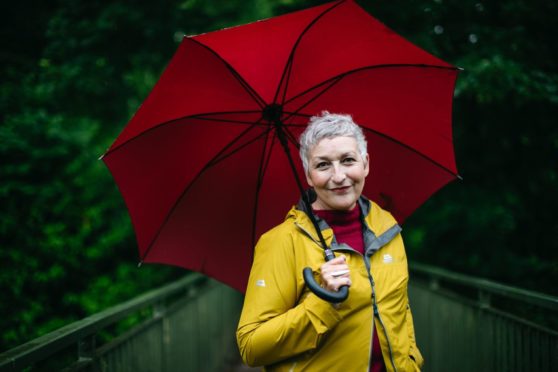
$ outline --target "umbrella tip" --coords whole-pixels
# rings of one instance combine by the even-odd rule
[[[464,71],[465,69],[461,67],[457,67],[458,70],[460,71]]]
[[[99,156],[98,160],[103,160],[104,158],[108,153],[110,149],[111,148],[107,148],[105,152]]]
[[[143,261],[140,261],[137,266],[137,268],[141,268],[141,267],[143,263]]]
[[[459,180],[462,181],[463,181],[463,177],[460,175],[458,174],[456,175]]]

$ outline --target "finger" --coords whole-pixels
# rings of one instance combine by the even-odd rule
[[[344,255],[340,255],[331,260],[326,262],[325,265],[334,265],[343,264],[346,262],[346,258]]]
[[[348,278],[339,278],[335,280],[335,285],[333,285],[334,291],[336,291],[337,292],[341,287],[346,285],[346,286],[350,287],[352,283],[350,279]]]
[[[330,261],[331,262],[335,262],[336,264],[339,263],[345,263],[346,261],[347,260],[345,255],[339,255],[339,256]]]
[[[337,257],[336,259],[325,263],[321,266],[321,270],[325,272],[332,271],[336,271],[346,269],[348,268],[348,264],[344,261],[342,260],[338,260],[337,262]]]
[[[349,270],[349,266],[346,264],[338,264],[336,265],[324,266],[321,268],[322,272],[326,273],[334,273],[340,271]]]
[[[337,270],[330,273],[331,276],[335,278],[337,278],[349,273],[350,272],[349,269],[340,269],[342,270]]]

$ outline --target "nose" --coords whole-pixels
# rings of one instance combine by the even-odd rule
[[[342,184],[345,180],[346,176],[345,173],[340,165],[336,164],[333,167],[333,173],[332,178],[331,178],[334,183],[338,184]]]

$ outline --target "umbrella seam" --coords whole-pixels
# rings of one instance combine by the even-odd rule
[[[217,112],[207,113],[185,116],[178,118],[172,119],[161,123],[155,126],[149,128],[113,148],[108,149],[99,159],[102,159],[115,152],[130,143],[153,131],[161,128],[168,125],[175,124],[180,124],[177,122],[191,119],[198,120],[209,120],[222,123],[240,124],[244,124],[252,126],[260,124],[257,122],[247,122],[230,120],[214,118],[208,118],[202,117],[208,115],[215,115],[238,114],[243,114],[250,113],[259,114],[261,111],[230,111],[228,112]]]
[[[319,98],[320,96],[326,92],[332,87],[338,83],[345,76],[341,76],[336,79],[328,79],[328,81],[331,80],[331,84],[317,94],[309,100],[307,101],[298,108],[293,111],[286,119],[288,119],[294,115],[294,114],[298,114],[299,111],[303,109],[312,102]],[[322,83],[307,91],[308,92],[309,92],[313,89],[317,88],[321,85],[326,85]]]
[[[208,162],[184,188],[180,196],[176,200],[172,207],[168,211],[163,222],[161,223],[159,228],[151,241],[146,249],[145,253],[142,255],[141,260],[143,262],[151,251],[160,234],[167,223],[180,202],[189,190],[202,175],[210,168],[215,164],[215,160],[220,158],[222,154],[236,142],[245,135],[256,126],[254,125],[245,130],[226,146]],[[241,148],[244,147],[253,142],[261,137],[261,135],[241,146]],[[238,151],[237,148],[233,153]],[[224,159],[221,157],[220,161]],[[230,153],[227,157],[231,155]],[[266,133],[270,131],[268,130]]]
[[[272,136],[271,144],[268,148],[269,135],[272,129],[269,129],[266,133],[264,144],[262,151],[262,155],[258,172],[258,176],[256,188],[256,194],[253,214],[252,223],[252,255],[254,252],[255,247],[256,231],[256,220],[259,202],[259,196],[265,173],[271,157],[273,145],[274,145],[275,134]]]
[[[435,165],[453,176],[457,178],[459,177],[457,173],[455,173],[428,156],[422,153],[408,145],[402,142],[397,140],[390,136],[380,132],[367,127],[362,127],[363,130],[372,132],[377,135],[397,144],[407,149],[416,154]]]
[[[188,39],[205,48],[213,54],[226,66],[241,85],[251,97],[255,100],[258,105],[262,108],[266,106],[266,102],[244,79],[221,55],[214,50],[208,46],[193,38],[188,37]]]
[[[273,102],[276,102],[282,88],[283,84],[285,84],[283,91],[283,98],[281,101],[283,106],[285,98],[288,87],[288,83],[290,78],[290,72],[292,68],[292,64],[294,57],[295,52],[302,38],[311,27],[319,21],[323,16],[331,11],[346,1],[347,0],[341,0],[324,11],[313,19],[300,34],[297,39],[292,49],[284,69],[280,80],[274,97]]]
[[[342,73],[319,83],[299,93],[288,100],[284,102],[284,105],[288,104],[294,100],[302,96],[319,87],[335,80],[336,80],[334,85],[338,82],[343,78],[349,75],[362,71],[371,69],[382,68],[399,68],[408,67],[425,68],[429,68],[447,70],[454,70],[458,72],[460,71],[459,68],[452,66],[450,67],[446,66],[442,66],[423,64],[383,64],[381,65],[369,66],[361,67],[348,71]],[[297,112],[298,110],[293,111]],[[332,87],[330,86],[328,89]]]

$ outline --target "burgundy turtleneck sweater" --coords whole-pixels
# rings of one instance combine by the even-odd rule
[[[360,214],[360,209],[358,206],[349,211],[321,210],[314,210],[315,215],[326,221],[326,222],[333,230],[336,239],[338,243],[344,243],[364,255],[364,244]],[[386,371],[379,342],[376,327],[374,327],[373,342],[372,359],[370,368],[370,372],[384,372]]]

